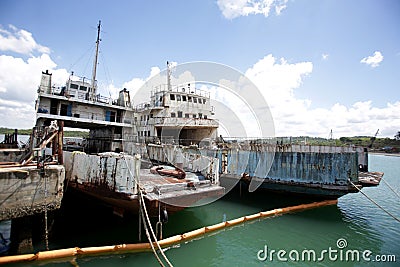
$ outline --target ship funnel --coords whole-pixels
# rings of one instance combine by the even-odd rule
[[[119,92],[118,105],[120,106],[127,107],[131,107],[130,95],[128,90],[125,88]]]
[[[39,91],[40,93],[44,93],[51,94],[51,79],[52,75],[47,69],[44,73],[42,70],[42,75],[41,82],[39,87]]]

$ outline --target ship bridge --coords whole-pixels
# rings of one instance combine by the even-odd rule
[[[192,84],[186,84],[172,87],[168,85],[161,85],[154,88],[151,93],[150,102],[144,103],[136,106],[135,123],[138,127],[138,136],[142,139],[151,140],[155,139],[161,142],[172,142],[185,145],[196,144],[206,138],[215,138],[219,124],[212,116],[214,115],[214,108],[211,104],[210,93],[206,91],[197,89]]]
[[[129,92],[125,89],[120,92],[119,98],[114,100],[110,98],[102,96],[99,94],[90,96],[96,90],[91,90],[92,85],[90,79],[81,78],[71,75],[65,86],[57,87],[51,85],[51,74],[47,71],[42,73],[42,81],[38,91],[38,100],[36,101],[37,121],[45,124],[52,120],[63,120],[65,127],[90,129],[107,126],[128,127],[132,127],[133,110],[130,103]]]
[[[56,120],[63,121],[65,127],[86,129],[90,130],[90,137],[88,141],[89,147],[88,151],[95,152],[119,150],[123,150],[122,145],[123,133],[132,134],[133,115],[134,111],[132,107],[129,93],[126,89],[120,90],[118,99],[113,99],[96,94],[96,84],[89,79],[78,77],[71,75],[65,85],[61,87],[52,86],[51,82],[52,74],[47,71],[42,73],[42,79],[38,91],[38,98],[36,102],[36,110],[37,126],[44,125],[49,125],[51,120]]]

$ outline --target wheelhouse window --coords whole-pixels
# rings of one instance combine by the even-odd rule
[[[170,94],[170,100],[175,100],[175,95],[174,94]]]
[[[172,112],[171,115],[172,118],[176,117],[176,113],[174,112]]]
[[[177,101],[181,101],[181,95],[176,95],[176,99]]]
[[[79,90],[84,91],[88,90],[87,89],[87,87],[85,86],[80,86]]]
[[[194,97],[193,99],[193,103],[197,103],[197,98]]]
[[[187,99],[188,102],[192,102],[192,97],[190,96],[188,96]]]
[[[178,117],[181,118],[182,118],[182,114],[183,115],[182,111],[178,111]]]
[[[189,114],[187,112],[185,115],[185,118],[189,118]]]
[[[182,101],[186,101],[186,96],[184,95],[182,95]]]
[[[70,86],[71,89],[78,89],[79,87],[79,85],[71,83]]]

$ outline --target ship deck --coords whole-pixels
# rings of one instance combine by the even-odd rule
[[[358,179],[359,177],[359,181],[364,187],[373,186],[378,186],[384,174],[383,172],[359,172]]]
[[[187,207],[192,205],[199,201],[210,198],[217,198],[225,193],[225,189],[219,185],[213,184],[208,180],[200,180],[191,178],[181,179],[151,173],[149,169],[140,169],[140,183],[141,187],[144,191],[144,197],[149,201],[158,201],[175,206]]]

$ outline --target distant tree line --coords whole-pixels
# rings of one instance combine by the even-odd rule
[[[89,136],[89,132],[83,131],[64,131],[64,137],[81,137],[86,138]],[[14,133],[15,129],[0,127],[0,135],[9,134]],[[32,133],[32,129],[18,129],[18,135],[29,135]],[[0,143],[2,140],[2,138],[0,138]]]
[[[285,137],[285,143],[289,142],[296,143],[305,143],[311,145],[327,145],[342,146],[353,145],[358,146],[369,147],[375,149],[381,149],[387,147],[391,147],[400,152],[400,130],[394,135],[394,139],[388,138],[379,138],[363,136],[347,137],[341,137],[338,139],[328,139],[316,137],[310,137],[306,136],[298,137],[291,137],[290,141]],[[64,137],[81,137],[86,138],[89,136],[89,132],[85,131],[64,131]],[[14,132],[14,129],[0,127],[0,135],[9,134]],[[18,129],[18,135],[30,135],[33,129]]]
[[[342,137],[338,140],[344,145],[351,145],[367,147],[380,150],[381,149],[392,148],[393,151],[400,151],[400,136],[400,131],[394,138],[395,139],[387,138],[363,137]],[[398,135],[399,135],[397,138],[396,136]]]

